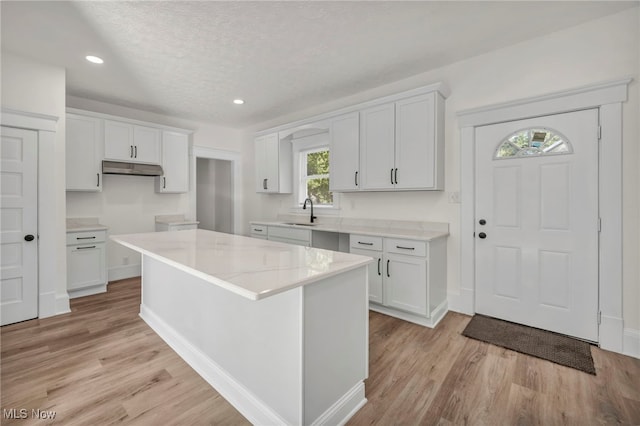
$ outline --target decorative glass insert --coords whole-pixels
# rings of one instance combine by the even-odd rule
[[[561,134],[552,129],[540,128],[529,128],[513,133],[500,143],[495,152],[494,159],[502,159],[539,156],[546,155],[571,154],[573,151],[572,147],[568,140]]]

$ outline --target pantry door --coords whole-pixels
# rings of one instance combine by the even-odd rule
[[[476,127],[476,208],[475,212],[476,264],[476,312],[482,314],[591,341],[598,341],[598,241],[599,237],[598,192],[598,109],[580,111]]]
[[[1,253],[0,276],[0,296],[1,326],[38,317],[37,204],[37,131],[10,128],[2,126],[1,131],[0,160],[0,247]]]

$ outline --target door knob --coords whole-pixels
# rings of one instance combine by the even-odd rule
[[[34,235],[29,234],[24,237],[24,240],[29,242],[30,241],[34,240]]]
[[[481,232],[478,234],[479,238],[484,239],[486,238],[486,233],[482,232]]]
[[[484,219],[480,219],[479,222],[480,225],[484,225],[486,224],[486,220]]]

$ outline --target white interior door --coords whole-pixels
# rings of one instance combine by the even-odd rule
[[[4,325],[38,317],[38,294],[37,224],[37,132],[27,130],[2,127],[0,154],[0,236],[1,245],[0,290],[1,325]]]
[[[594,109],[485,126],[476,128],[476,312],[487,315],[592,341],[598,340],[598,142],[598,111]]]

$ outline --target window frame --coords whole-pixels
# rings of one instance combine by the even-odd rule
[[[328,131],[308,136],[292,139],[293,161],[293,192],[291,212],[299,213],[303,212],[302,207],[306,195],[306,179],[308,176],[302,174],[303,168],[306,169],[306,155],[313,152],[330,151],[329,135]],[[317,209],[325,214],[338,214],[339,210],[339,193],[332,191],[333,199],[333,205],[314,205],[314,209]],[[330,173],[327,173],[327,176],[330,180]],[[303,177],[305,178],[304,182],[305,186],[303,186]],[[313,175],[321,177],[325,175]]]

